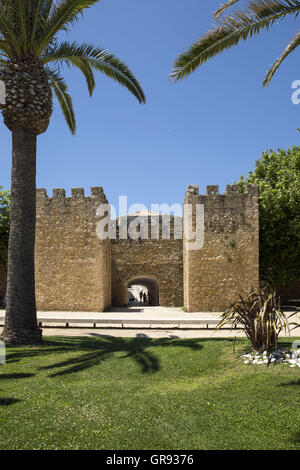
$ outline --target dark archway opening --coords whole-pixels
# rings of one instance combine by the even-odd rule
[[[128,305],[138,305],[159,306],[159,290],[157,282],[153,279],[149,277],[145,276],[146,277],[137,277],[131,280],[128,285]]]

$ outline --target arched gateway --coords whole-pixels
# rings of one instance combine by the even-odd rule
[[[128,297],[129,305],[133,305],[142,301],[140,293],[146,293],[146,304],[152,306],[159,306],[159,287],[157,281],[152,278],[145,276],[141,277],[137,277],[131,280],[128,285]]]
[[[167,238],[163,238],[162,216],[156,213],[145,211],[130,214],[125,218],[116,219],[116,239],[112,241],[111,251],[112,259],[112,270],[111,274],[112,284],[112,306],[118,307],[128,305],[128,288],[133,282],[137,285],[143,285],[148,289],[152,290],[155,304],[164,306],[175,305],[183,305],[183,249],[182,240],[174,237],[174,219],[171,215],[169,225],[171,235]],[[128,229],[126,238],[121,238],[122,226],[125,222]],[[151,229],[156,225],[158,229],[157,238],[151,238]],[[142,236],[136,239],[132,227],[136,228]],[[182,222],[181,218],[177,223],[178,228]]]

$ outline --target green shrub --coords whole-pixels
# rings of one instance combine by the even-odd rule
[[[240,192],[244,192],[247,183],[259,185],[259,221],[260,243],[260,273],[261,279],[266,280],[271,277],[277,286],[292,284],[300,279],[300,151],[300,147],[296,145],[293,149],[264,152],[260,159],[256,160],[254,170],[249,172],[247,178],[241,177],[238,183]]]

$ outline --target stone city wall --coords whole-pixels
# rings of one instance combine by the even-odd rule
[[[54,189],[52,198],[48,197],[45,190],[37,190],[36,287],[38,310],[83,311],[102,311],[107,307],[128,305],[128,284],[135,283],[158,287],[159,304],[163,306],[185,305],[188,311],[223,311],[242,294],[248,293],[252,288],[257,288],[259,280],[259,228],[257,187],[248,184],[245,194],[239,194],[235,185],[227,186],[225,194],[219,194],[218,186],[208,186],[206,196],[199,195],[198,186],[189,186],[184,202],[195,208],[197,204],[204,204],[204,247],[192,251],[186,233],[183,240],[174,229],[174,217],[171,217],[171,232],[169,238],[164,237],[162,231],[163,220],[161,215],[156,218],[157,237],[151,238],[151,222],[153,216],[131,216],[115,220],[116,238],[100,241],[96,233],[98,219],[96,212],[100,203],[108,203],[101,188],[92,188],[91,197],[84,197],[83,189],[72,189],[72,197],[66,198],[64,189]],[[125,222],[127,229],[133,220],[136,225],[137,237],[131,234],[121,235]],[[141,231],[143,224],[148,231],[146,238]],[[194,229],[196,221],[194,213],[193,219]],[[180,226],[182,231],[182,221],[180,217]]]

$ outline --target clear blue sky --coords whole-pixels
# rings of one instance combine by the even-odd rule
[[[66,188],[68,196],[72,187],[84,187],[88,194],[90,186],[103,186],[109,201],[116,205],[118,195],[128,195],[129,203],[140,202],[145,204],[182,202],[187,184],[199,184],[202,193],[207,184],[219,184],[221,190],[254,167],[254,162],[265,149],[285,148],[299,143],[300,105],[296,106],[291,103],[292,81],[300,79],[299,50],[290,55],[267,90],[260,85],[267,70],[299,28],[299,20],[284,20],[260,36],[241,44],[207,63],[184,81],[173,84],[167,80],[174,58],[213,25],[212,13],[222,0],[103,0],[91,8],[68,36],[70,40],[85,41],[109,50],[126,62],[138,78],[147,96],[147,105],[140,105],[126,89],[102,75],[97,74],[97,87],[91,100],[88,95],[84,80],[76,70],[66,70],[77,116],[78,129],[76,137],[71,136],[56,102],[49,130],[38,139],[37,185],[47,189],[49,195],[54,187]],[[11,151],[11,136],[1,120],[0,130],[1,148],[1,170],[0,185],[8,189],[10,185]]]

